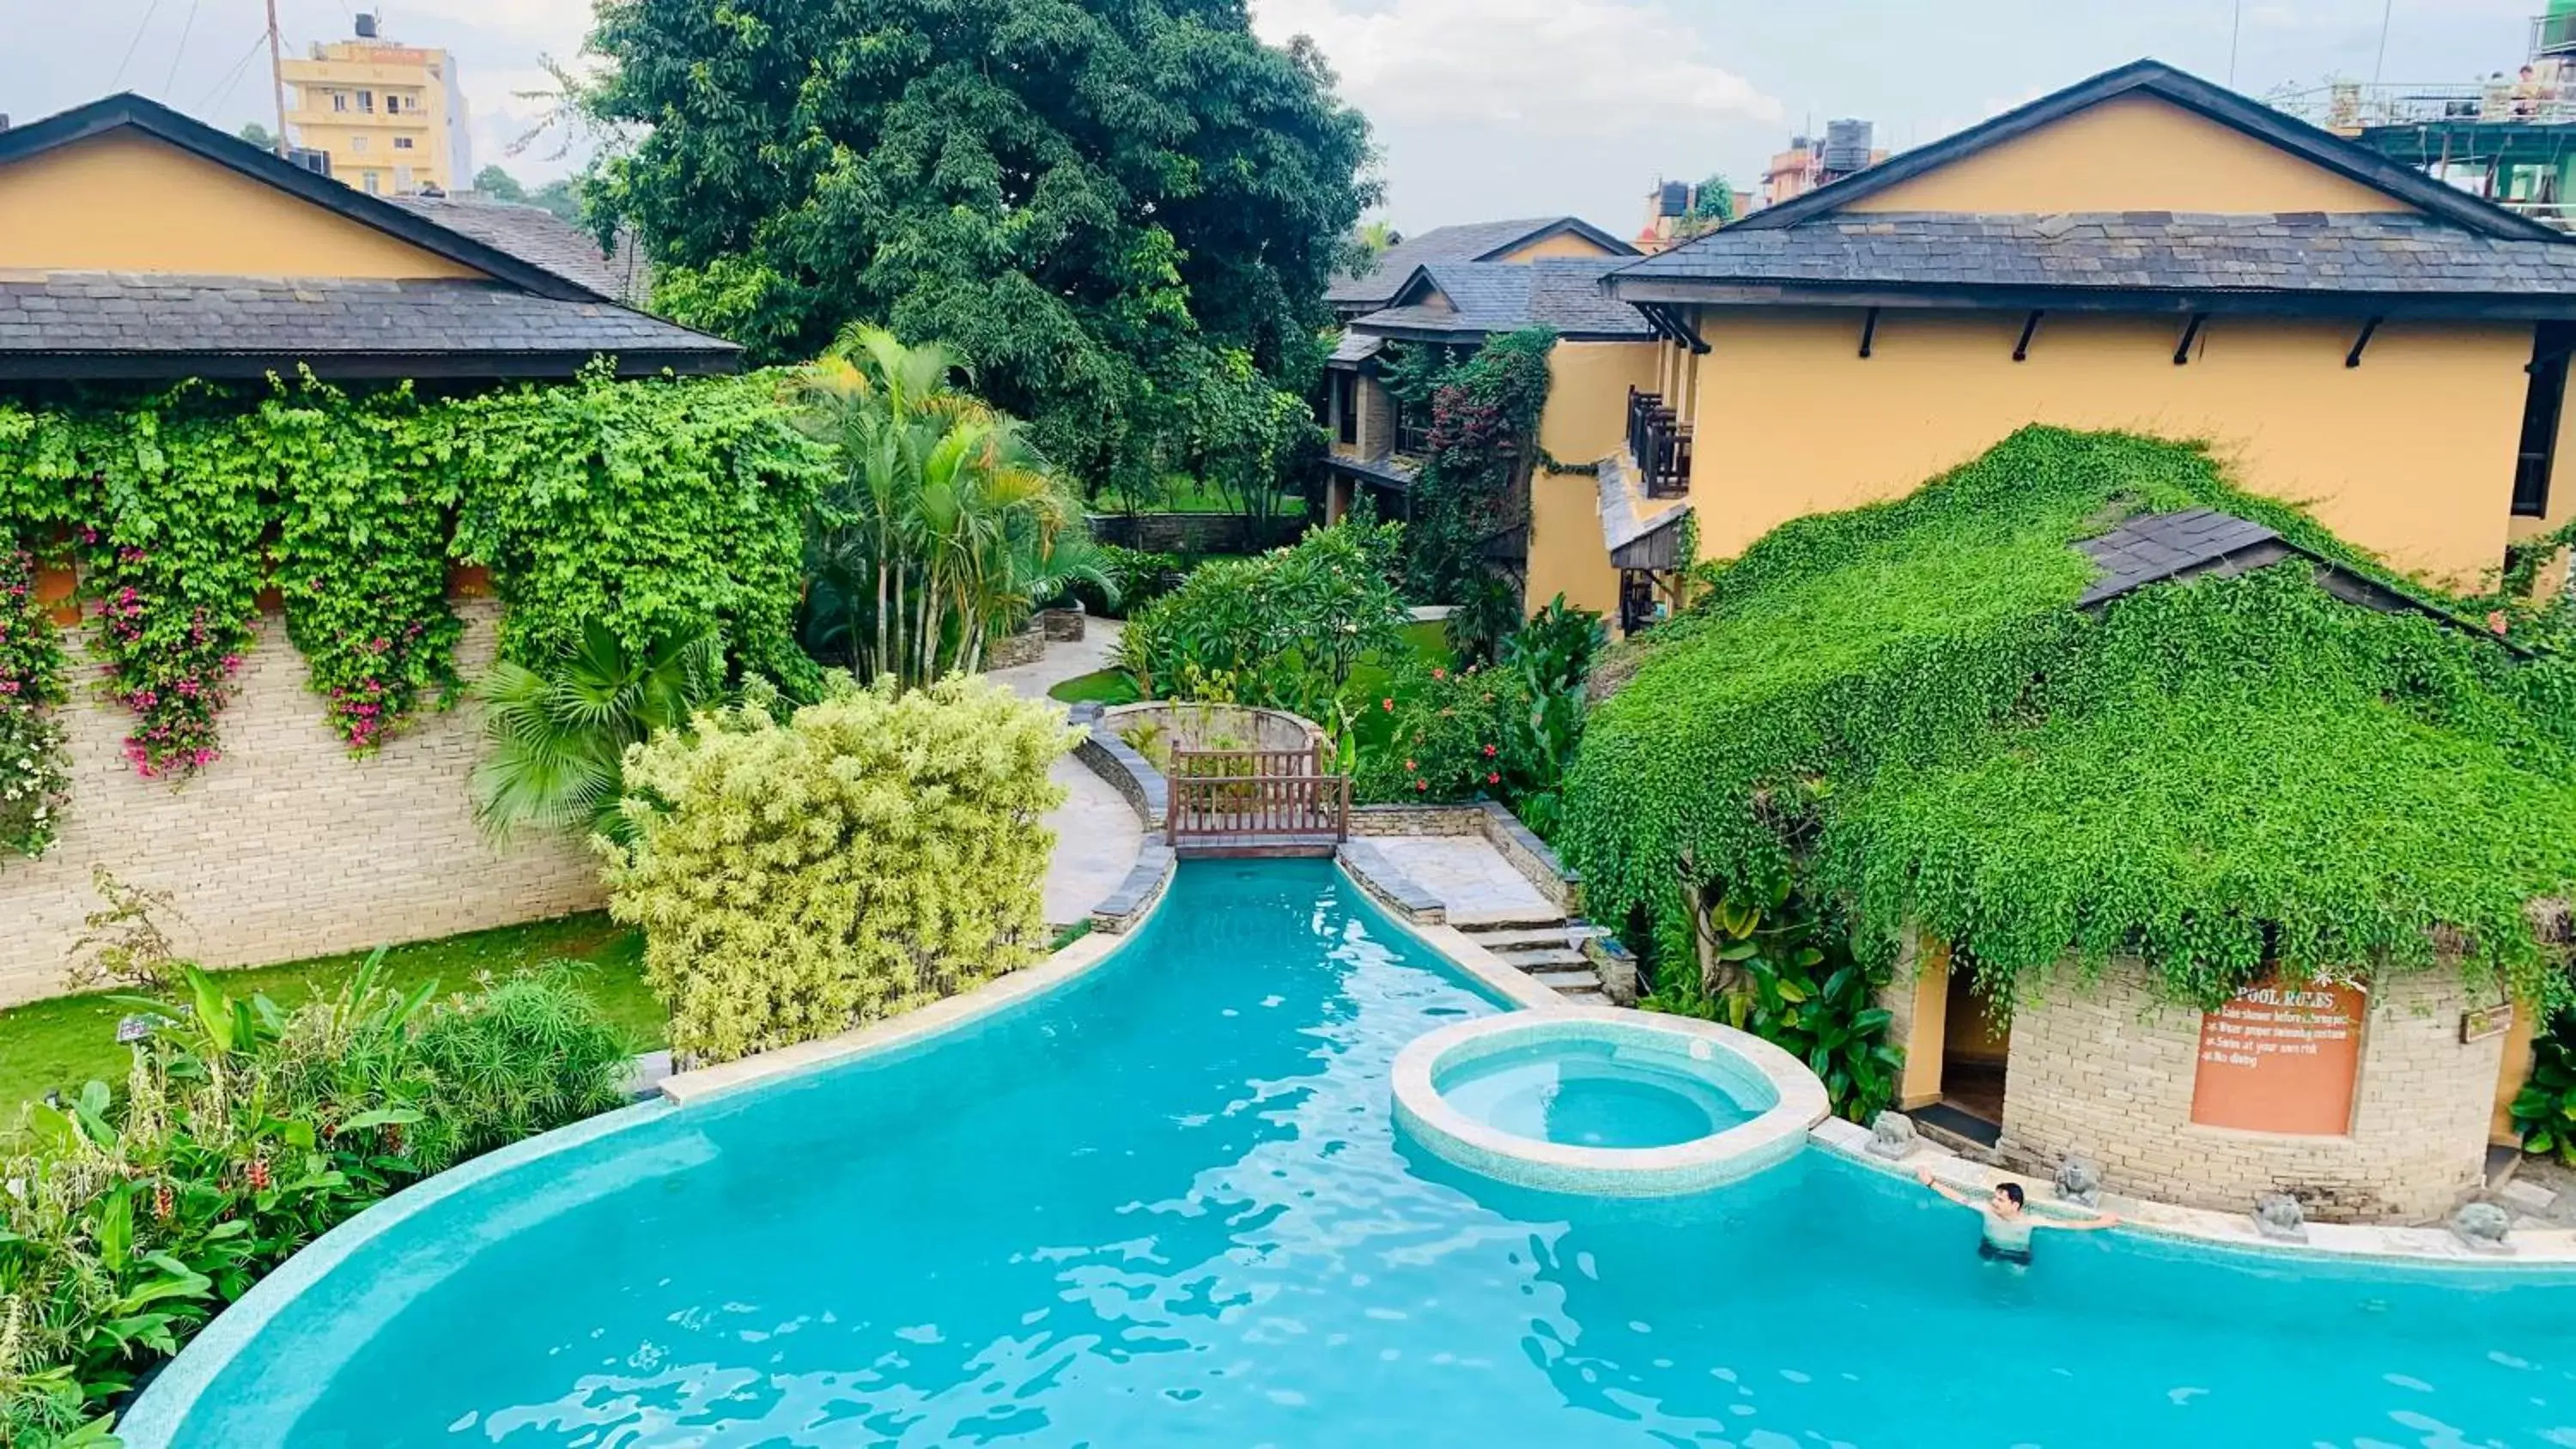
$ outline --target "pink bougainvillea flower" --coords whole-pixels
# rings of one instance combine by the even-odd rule
[[[1497,745],[1490,743],[1484,745],[1482,751],[1485,757],[1489,758],[1494,757],[1497,753]]]
[[[1490,785],[1499,783],[1499,772],[1490,772],[1486,778],[1486,783]]]

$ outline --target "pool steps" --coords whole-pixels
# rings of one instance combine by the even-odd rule
[[[1583,942],[1602,933],[1590,924],[1540,912],[1450,912],[1449,923],[1510,966],[1546,986],[1571,1004],[1593,1006],[1612,1005],[1604,990],[1599,968],[1582,950]]]

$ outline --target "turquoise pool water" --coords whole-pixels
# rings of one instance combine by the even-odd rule
[[[1320,865],[1192,865],[1136,943],[1066,990],[910,1052],[641,1124],[474,1187],[392,1230],[296,1301],[218,1378],[177,1444],[345,1449],[442,1446],[1090,1445],[1099,1449],[1498,1446],[2331,1446],[2576,1445],[2576,1286],[2494,1276],[2287,1268],[2107,1235],[2045,1237],[2026,1276],[1979,1263],[1974,1217],[1911,1187],[1816,1154],[1701,1198],[1608,1202],[1530,1196],[1455,1173],[1394,1137],[1386,1081],[1397,1048],[1431,1026],[1493,1009]]]
[[[1758,1116],[1710,1078],[1690,1071],[1678,1052],[1652,1051],[1601,1040],[1541,1040],[1481,1056],[1434,1075],[1434,1087],[1450,1105],[1473,1119],[1518,1136],[1570,1146],[1635,1149],[1669,1146],[1705,1137]]]

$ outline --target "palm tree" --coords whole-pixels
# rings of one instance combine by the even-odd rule
[[[577,645],[561,652],[544,671],[503,660],[472,684],[471,694],[483,707],[484,731],[491,747],[471,779],[477,822],[495,839],[527,826],[625,841],[632,832],[621,810],[624,749],[662,730],[685,728],[692,714],[715,698],[721,681],[722,646],[714,630],[704,630],[632,651],[604,626],[592,623]]]
[[[810,651],[848,658],[855,673],[890,673],[907,686],[926,682],[948,669],[976,669],[991,633],[1019,625],[1036,603],[1075,579],[1108,580],[1082,524],[1080,503],[1029,442],[1019,424],[950,384],[959,367],[953,355],[938,346],[908,347],[882,328],[854,325],[800,383],[802,428],[835,448],[842,474],[817,510],[808,543],[807,643]]]

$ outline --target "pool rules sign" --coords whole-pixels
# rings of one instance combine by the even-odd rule
[[[2203,1018],[2191,1120],[2200,1125],[2289,1134],[2342,1135],[2349,1130],[2367,999],[2359,988],[2335,983],[2282,984],[2274,981],[2247,989]]]

